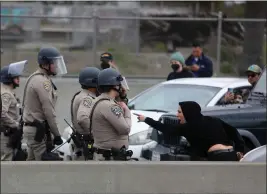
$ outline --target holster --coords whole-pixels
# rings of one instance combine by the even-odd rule
[[[2,126],[0,127],[1,131],[2,133],[3,131],[4,136],[8,136],[7,137],[11,136],[11,135],[16,129],[15,128],[11,128],[6,126]]]
[[[123,145],[120,149],[114,148],[111,149],[111,153],[114,160],[121,161],[125,161],[130,160],[130,159],[133,154],[134,153],[130,150],[126,150],[126,147],[124,146]]]
[[[36,127],[36,131],[35,135],[34,140],[38,142],[42,142],[42,141],[45,137],[46,132],[47,128],[46,130],[46,124],[45,122],[41,122],[37,120],[34,120],[31,124]]]

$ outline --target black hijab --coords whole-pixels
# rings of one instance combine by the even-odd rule
[[[184,102],[180,102],[179,104],[182,110],[184,116],[187,123],[191,123],[195,121],[197,121],[203,118],[203,115],[201,113],[201,108],[199,104],[197,102],[193,101],[182,101]]]

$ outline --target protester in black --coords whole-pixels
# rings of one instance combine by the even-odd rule
[[[142,115],[138,115],[139,121],[142,121],[159,131],[160,131],[171,136],[184,136],[190,144],[192,149],[191,160],[200,160],[200,158],[205,158],[210,161],[238,161],[242,158],[244,150],[244,142],[237,129],[229,125],[220,119],[208,116],[203,116],[201,113],[201,109],[198,103],[191,101],[187,101],[183,102],[180,102],[177,116],[180,121],[180,124],[174,125],[163,124],[148,117]]]

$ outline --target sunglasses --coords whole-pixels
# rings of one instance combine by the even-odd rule
[[[247,75],[248,79],[250,77],[255,77],[257,75],[255,74],[249,74]]]

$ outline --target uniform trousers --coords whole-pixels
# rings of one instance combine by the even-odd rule
[[[27,161],[33,161],[31,160],[41,161],[42,155],[46,150],[46,143],[45,138],[40,142],[38,142],[34,140],[36,132],[36,127],[28,126],[23,126],[23,138],[25,139],[27,146],[27,152],[28,154]]]
[[[2,133],[1,131],[1,161],[12,161],[13,156],[14,152],[15,151],[11,148],[7,146],[9,139],[9,137],[4,135],[3,131]]]

